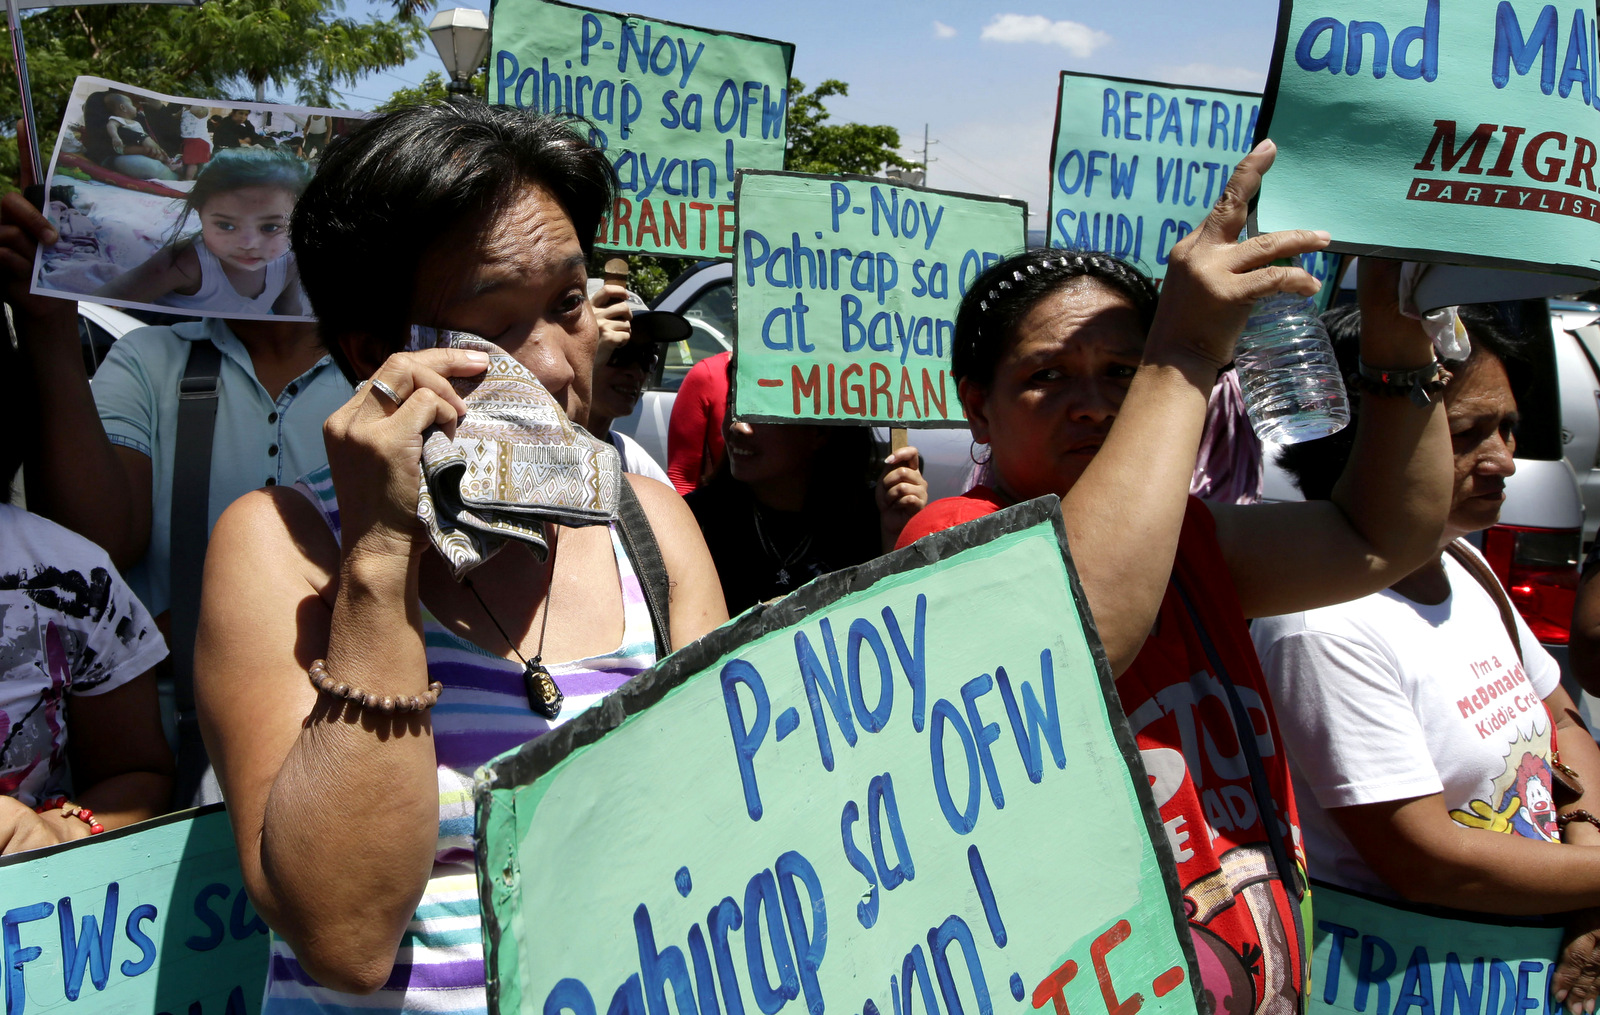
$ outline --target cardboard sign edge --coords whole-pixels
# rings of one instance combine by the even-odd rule
[[[901,189],[937,195],[1020,207],[1023,214],[1020,252],[1027,251],[1028,203],[1022,199],[944,190],[859,174],[822,174],[793,172],[786,170],[738,169],[735,174],[734,201],[737,210],[745,176],[781,176],[798,179],[837,180],[888,185]],[[740,422],[820,425],[827,426],[899,427],[909,429],[962,429],[970,426],[965,416],[933,422],[852,418],[848,419],[817,419],[765,414],[740,414],[737,405],[739,342],[735,336],[729,364],[735,379],[730,386],[729,417]],[[734,254],[728,260],[733,266],[732,303],[736,323],[740,292],[740,270],[739,245],[736,241]]]
[[[788,52],[788,61],[791,71],[796,44],[776,39],[739,32],[713,28],[668,20],[651,16],[627,12],[617,12],[565,0],[536,0],[540,3],[582,11],[616,19],[620,21],[635,20],[677,28],[688,29],[702,33],[739,39],[752,42],[768,44],[786,48]],[[503,0],[492,0],[491,9],[498,7]],[[177,0],[152,0],[152,2],[177,2]],[[494,39],[491,33],[491,47]]]
[[[482,829],[499,816],[493,793],[532,784],[579,748],[594,743],[739,646],[802,621],[814,611],[831,605],[852,593],[866,590],[884,579],[934,564],[986,543],[1049,522],[1060,550],[1069,588],[1095,668],[1107,721],[1132,783],[1147,838],[1156,858],[1196,1014],[1206,1012],[1197,960],[1172,853],[1137,742],[1123,710],[1113,674],[1069,549],[1059,498],[1049,495],[1014,505],[949,530],[938,532],[869,562],[821,577],[773,604],[754,607],[638,675],[581,716],[480,768],[474,787],[475,828]],[[487,836],[478,834],[474,845],[482,923],[487,998],[490,1015],[502,1015],[498,970],[503,933],[494,914]],[[517,1008],[526,1009],[525,999],[517,998]]]
[[[209,816],[226,810],[225,803],[216,803],[162,815],[89,837],[73,840],[47,847],[8,855],[0,857],[0,869],[61,855],[70,851],[133,836],[160,827]]]

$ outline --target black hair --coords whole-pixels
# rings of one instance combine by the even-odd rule
[[[1521,401],[1534,380],[1526,343],[1505,320],[1495,303],[1459,306],[1458,313],[1467,330],[1472,349],[1469,359],[1445,364],[1456,374],[1483,355],[1493,356],[1505,367],[1514,397]],[[1339,432],[1319,439],[1283,447],[1276,462],[1289,473],[1307,500],[1328,500],[1354,448],[1361,397],[1350,398],[1351,423]],[[1359,359],[1360,311],[1354,303],[1333,308],[1322,315],[1342,376],[1348,376],[1357,370]]]
[[[302,282],[329,351],[348,379],[358,380],[337,339],[340,335],[365,332],[399,350],[405,341],[419,265],[436,243],[460,230],[483,227],[491,211],[516,190],[534,183],[550,191],[572,220],[585,255],[591,254],[597,231],[615,190],[615,176],[607,156],[578,132],[579,120],[509,107],[460,102],[411,106],[365,121],[350,134],[335,138],[322,153],[317,173],[296,206],[291,222],[291,242]]]
[[[982,388],[992,383],[994,371],[1022,320],[1042,300],[1079,279],[1093,279],[1125,297],[1133,304],[1147,333],[1152,323],[1157,303],[1157,286],[1133,264],[1111,255],[1092,251],[1083,252],[1034,248],[997,263],[979,275],[963,299],[956,318],[953,340],[952,373],[956,380],[970,379]]]
[[[206,203],[218,195],[249,187],[271,187],[283,189],[298,200],[311,180],[312,170],[303,160],[287,152],[257,148],[240,147],[220,150],[204,165],[183,201],[183,211],[174,227],[175,232],[181,230],[191,215],[200,215]]]

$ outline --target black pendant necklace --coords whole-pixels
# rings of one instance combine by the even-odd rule
[[[561,712],[564,696],[548,670],[542,663],[542,652],[549,619],[557,546],[557,527],[551,526],[549,534],[550,557],[550,580],[547,588],[538,649],[532,660],[523,657],[518,647],[489,609],[468,579],[463,578],[462,583],[475,598],[485,614],[524,666],[523,681],[530,709],[549,720],[555,720]]]

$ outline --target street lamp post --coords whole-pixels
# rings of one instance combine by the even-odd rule
[[[470,80],[487,53],[490,42],[490,29],[488,17],[483,11],[471,8],[454,8],[439,11],[430,23],[428,31],[437,52],[451,77],[447,88],[452,95],[472,95]]]

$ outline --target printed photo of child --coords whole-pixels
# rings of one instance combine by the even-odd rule
[[[46,214],[62,234],[56,246],[39,250],[32,291],[136,309],[226,318],[311,320],[289,245],[290,218],[326,143],[358,125],[364,114],[309,108],[162,95],[104,79],[81,77],[76,83],[51,166]]]

